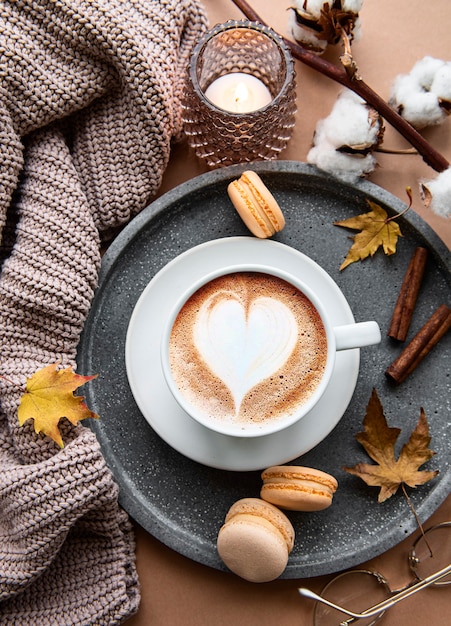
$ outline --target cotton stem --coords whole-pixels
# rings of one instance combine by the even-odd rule
[[[340,60],[347,74],[351,80],[362,80],[358,72],[358,68],[356,63],[353,58],[350,39],[347,33],[342,29],[341,33],[341,37],[344,49],[344,54],[340,56]]]
[[[400,149],[393,149],[382,146],[378,146],[374,151],[376,152],[389,154],[400,155],[418,155],[418,151],[414,148],[410,148],[402,150]]]

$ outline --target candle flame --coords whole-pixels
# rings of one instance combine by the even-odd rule
[[[235,92],[235,102],[238,103],[242,103],[247,101],[249,97],[249,90],[245,83],[244,82],[240,82],[236,85]]]

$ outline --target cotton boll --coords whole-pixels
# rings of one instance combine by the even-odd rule
[[[358,13],[364,0],[341,0],[341,2],[335,2],[320,0],[296,0],[293,5],[289,18],[289,28],[295,40],[305,47],[320,54],[324,51],[328,44],[336,44],[342,39],[343,33],[346,33],[350,40],[359,40],[361,33],[361,25]]]
[[[376,160],[371,152],[380,142],[383,132],[382,119],[359,97],[349,90],[343,90],[337,99],[329,116],[317,123],[314,138],[314,144],[307,156],[307,161],[323,170],[350,181],[373,171],[377,164]]]
[[[401,116],[418,129],[421,129],[427,126],[441,123],[445,115],[439,104],[437,96],[429,91],[425,91],[419,86],[417,81],[410,75],[403,75],[397,77],[394,82],[392,92],[389,101],[391,106],[397,110]]]
[[[318,53],[322,53],[327,47],[328,43],[325,39],[323,40],[318,39],[318,32],[315,30],[303,24],[302,25],[297,21],[295,12],[291,11],[289,15],[289,29],[294,39],[306,48]]]
[[[391,106],[397,110],[401,116],[418,129],[442,123],[448,114],[451,100],[451,63],[430,57],[425,57],[416,63],[409,74],[397,76],[393,84],[389,100]]]
[[[293,9],[289,15],[289,28],[295,40],[308,49],[320,54],[327,48],[328,43],[326,39],[321,39],[317,23],[321,15],[321,11],[324,4],[324,0],[307,0],[307,3],[303,0],[299,0],[294,3]]]
[[[425,181],[420,184],[420,192],[425,206],[431,209],[436,214],[442,217],[451,217],[451,166],[448,169],[442,172],[434,179],[430,181]]]

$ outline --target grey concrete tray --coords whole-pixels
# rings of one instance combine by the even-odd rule
[[[436,480],[409,492],[420,519],[424,522],[449,495],[451,480],[451,447],[448,424],[450,419],[449,333],[401,387],[389,386],[383,371],[399,352],[401,347],[385,336],[402,279],[414,248],[420,244],[431,250],[427,268],[408,339],[416,332],[439,305],[450,301],[450,253],[436,235],[412,210],[398,220],[404,236],[399,240],[397,254],[387,257],[380,251],[372,258],[338,271],[350,245],[349,232],[332,223],[367,211],[367,198],[376,202],[393,215],[406,208],[398,199],[366,180],[350,186],[299,162],[280,161],[253,165],[278,200],[286,217],[286,228],[274,238],[304,253],[321,265],[341,287],[357,319],[377,319],[384,335],[378,350],[362,350],[357,388],[343,417],[326,439],[293,463],[320,468],[335,475],[340,485],[331,508],[317,513],[288,513],[298,535],[283,578],[301,578],[331,573],[361,563],[395,545],[418,527],[401,492],[382,504],[377,503],[377,490],[343,471],[342,467],[369,460],[356,440],[373,386],[377,390],[390,425],[401,427],[400,446],[415,426],[422,406],[427,412],[435,457],[424,467],[441,470]],[[99,377],[83,389],[88,405],[102,417],[92,423],[108,463],[120,487],[120,503],[139,524],[165,544],[189,558],[220,570],[225,569],[216,552],[216,537],[230,504],[242,497],[259,497],[260,471],[238,472],[210,468],[181,455],[160,439],[140,413],[127,382],[124,358],[125,338],[130,317],[141,292],[156,273],[179,254],[203,242],[224,237],[249,235],[225,193],[228,181],[239,176],[244,167],[234,166],[202,175],[170,191],[148,207],[119,234],[104,256],[97,290],[79,347],[78,372],[85,374],[99,373]]]

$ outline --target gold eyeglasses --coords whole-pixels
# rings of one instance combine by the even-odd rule
[[[297,589],[301,595],[316,601],[314,613],[314,626],[347,626],[358,622],[358,626],[371,626],[381,619],[389,608],[429,586],[441,587],[451,584],[451,520],[431,527],[416,539],[409,552],[408,559],[410,568],[414,575],[414,579],[401,589],[392,590],[388,582],[380,573],[367,570],[351,570],[338,575],[327,584],[319,595],[306,588]]]

